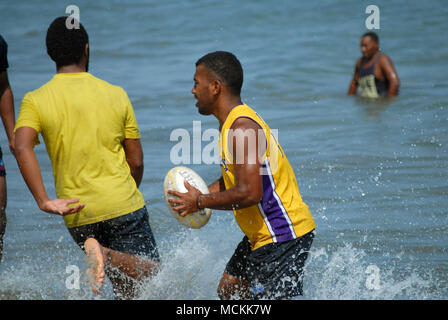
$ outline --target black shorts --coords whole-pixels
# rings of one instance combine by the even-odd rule
[[[250,243],[246,235],[237,247],[226,267],[225,272],[230,275],[235,276],[248,281],[250,285],[250,290],[253,295],[253,299],[267,299],[271,300],[278,299],[289,299],[303,294],[302,288],[303,284],[303,269],[315,234],[314,230],[298,238],[285,242],[267,244],[251,252]]]
[[[1,147],[0,150],[0,176],[6,176],[5,166],[3,161],[3,157]]]
[[[68,229],[75,242],[84,250],[84,243],[86,239],[91,237],[96,239],[101,245],[110,249],[125,253],[143,256],[150,259],[160,261],[159,255],[154,237],[150,228],[146,206],[134,212],[115,218],[95,223]]]

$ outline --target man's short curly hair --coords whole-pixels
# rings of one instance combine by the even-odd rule
[[[207,54],[201,58],[196,62],[196,66],[203,64],[206,68],[213,72],[220,80],[224,82],[232,93],[236,95],[240,95],[243,83],[243,70],[240,62],[235,55],[229,52],[223,51],[215,51]]]
[[[363,34],[361,38],[368,37],[372,40],[378,44],[379,44],[379,39],[378,35],[374,32],[368,32],[364,34]]]
[[[77,64],[80,62],[84,52],[85,46],[88,42],[88,34],[80,22],[79,24],[79,28],[67,28],[66,23],[67,19],[74,19],[73,17],[63,16],[55,19],[50,25],[47,32],[46,39],[47,52],[50,57],[56,64],[58,68],[66,65]]]

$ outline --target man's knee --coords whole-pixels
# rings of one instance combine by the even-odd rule
[[[217,292],[218,296],[221,300],[228,300],[233,298],[248,299],[249,297],[249,293],[248,289],[249,283],[245,280],[238,277],[234,276],[224,273],[222,278],[218,286]]]

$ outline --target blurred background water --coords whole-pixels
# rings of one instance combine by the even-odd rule
[[[217,127],[216,118],[198,115],[191,92],[196,60],[210,51],[225,50],[236,53],[246,72],[242,95],[245,102],[257,110],[273,129],[278,129],[280,141],[295,171],[303,199],[309,205],[317,224],[317,234],[307,266],[304,284],[305,299],[447,299],[448,257],[448,89],[447,4],[442,1],[292,1],[112,1],[0,0],[0,32],[9,44],[9,76],[15,99],[16,115],[25,93],[41,86],[53,76],[56,67],[46,54],[45,32],[54,17],[65,15],[66,7],[73,4],[79,7],[81,21],[88,31],[90,40],[90,73],[124,88],[132,101],[140,127],[145,155],[145,171],[141,189],[150,210],[150,221],[162,255],[163,268],[159,275],[144,285],[140,299],[217,299],[216,288],[225,266],[242,236],[231,212],[217,210],[203,230],[190,230],[177,223],[166,208],[162,187],[164,175],[174,165],[170,160],[170,151],[177,142],[169,139],[175,128],[184,128],[192,134],[193,121],[201,121],[202,131]],[[79,290],[67,288],[68,266],[74,265],[85,271],[84,255],[71,239],[61,218],[40,212],[25,184],[8,149],[4,130],[0,130],[0,141],[7,170],[8,200],[4,254],[0,269],[0,299],[113,299],[110,283],[106,283],[102,296],[93,297],[84,279]],[[368,101],[346,95],[356,59],[360,56],[359,39],[366,30],[366,6],[376,4],[380,11],[380,48],[392,58],[401,81],[400,97],[393,100]],[[43,144],[36,148],[47,190],[54,196],[52,169]],[[220,176],[219,165],[185,164],[196,170],[209,184]]]

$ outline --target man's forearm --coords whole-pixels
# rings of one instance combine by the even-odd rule
[[[132,164],[128,162],[128,163],[130,166],[131,174],[135,181],[138,188],[140,186],[142,179],[144,170],[144,166],[143,164],[139,165],[132,165]]]
[[[9,144],[9,148],[12,154],[15,155],[15,136],[14,132],[15,120],[14,104],[12,91],[9,84],[1,97],[0,102],[0,114],[7,136]]]
[[[41,210],[51,214],[55,214],[63,216],[76,213],[82,210],[85,206],[85,204],[78,204],[79,199],[75,198],[69,199],[57,199],[53,200],[49,199],[44,186],[39,165],[36,157],[33,148],[24,148],[18,147],[16,153],[16,158],[22,175],[28,187]]]
[[[198,208],[208,208],[220,210],[231,210],[241,206],[241,202],[244,200],[244,196],[241,196],[241,193],[235,188],[230,189],[226,192],[224,181],[222,176],[221,178],[217,180],[208,187],[210,193],[206,195],[201,195],[197,202]]]
[[[350,84],[349,90],[348,90],[347,94],[350,95],[356,95],[357,89],[357,85],[355,81],[352,81]]]
[[[0,113],[7,136],[10,141],[14,134],[15,116],[14,107],[13,94],[11,88],[8,86],[3,93],[0,100]]]
[[[248,191],[250,190],[246,188],[243,188],[234,187],[224,191],[207,194],[202,194],[198,196],[197,203],[198,209],[209,208],[219,210],[234,210],[241,209],[249,207],[258,203],[261,199],[256,198],[255,194]]]
[[[125,139],[122,144],[125,152],[126,160],[130,168],[131,177],[132,176],[136,183],[137,187],[139,187],[142,180],[144,170],[143,153],[142,147],[139,139]]]
[[[389,83],[389,87],[388,94],[390,96],[394,96],[398,95],[398,91],[399,85],[398,81],[392,81]]]
[[[40,208],[44,201],[48,201],[49,199],[44,186],[39,165],[35,154],[33,148],[17,148],[16,151],[16,157],[19,169],[23,177],[25,182]]]

